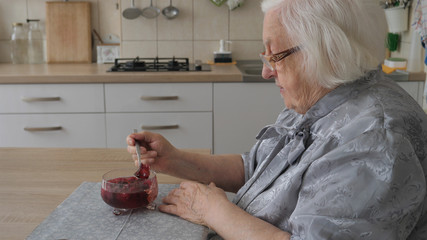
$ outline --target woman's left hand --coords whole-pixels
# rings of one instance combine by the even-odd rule
[[[229,202],[225,193],[222,189],[216,187],[214,183],[207,185],[188,181],[190,182],[182,182],[179,188],[173,190],[163,199],[164,205],[159,205],[159,210],[163,212],[173,214],[192,222],[198,224],[207,226],[207,221],[206,223],[207,216],[214,217],[215,210],[223,204]]]

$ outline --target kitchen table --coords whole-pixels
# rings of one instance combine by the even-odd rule
[[[11,240],[18,239],[23,240],[75,190],[84,182],[100,182],[103,174],[111,169],[133,167],[133,161],[125,149],[106,149],[102,148],[96,149],[50,148],[0,148],[0,225],[1,239]],[[175,184],[183,180],[165,175],[158,174],[159,184]],[[209,153],[209,149],[194,149],[190,151]]]

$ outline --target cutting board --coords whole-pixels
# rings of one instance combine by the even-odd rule
[[[91,42],[91,15],[90,2],[61,2],[46,2],[46,30],[47,52],[47,63],[91,63],[92,59]]]

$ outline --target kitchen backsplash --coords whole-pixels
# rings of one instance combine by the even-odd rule
[[[169,21],[161,13],[157,18],[148,19],[141,16],[133,20],[123,18],[121,12],[125,9],[130,7],[131,0],[83,0],[91,3],[92,9],[92,27],[98,31],[102,38],[120,37],[121,41],[121,57],[133,57],[137,56],[144,57],[169,57],[173,56],[190,58],[190,62],[196,59],[204,61],[213,60],[213,52],[219,49],[219,40],[223,39],[233,41],[230,45],[234,59],[257,59],[259,52],[263,51],[262,36],[262,27],[263,15],[260,9],[260,0],[246,0],[243,6],[231,11],[226,4],[218,7],[208,0],[172,0],[172,5],[179,9],[179,16]],[[45,17],[45,0],[0,0],[0,62],[10,62],[9,40],[12,30],[12,22],[25,22],[27,18],[34,19],[40,19],[43,30]],[[141,10],[150,6],[150,0],[135,0],[135,6]],[[170,0],[153,0],[153,5],[161,9],[169,6]]]
[[[121,57],[157,57],[188,57],[192,61],[198,59],[205,61],[213,61],[213,52],[218,50],[220,39],[232,41],[231,48],[233,55],[233,59],[257,59],[259,52],[263,50],[262,37],[262,27],[263,15],[260,9],[260,0],[246,0],[242,6],[230,12],[226,3],[219,7],[215,6],[210,0],[172,0],[172,4],[180,10],[177,18],[169,20],[160,14],[157,18],[148,19],[141,16],[133,20],[123,18],[121,12],[125,9],[130,7],[131,0],[80,0],[91,2],[92,10],[92,28],[97,30],[103,38],[119,38],[121,42]],[[10,56],[9,41],[13,22],[23,22],[27,19],[40,19],[42,28],[44,31],[45,9],[45,0],[0,0],[0,62],[11,62]],[[392,52],[392,56],[401,57],[407,57],[410,50],[411,30],[403,33],[401,42],[397,52]],[[169,6],[171,0],[153,0],[153,5],[161,9]],[[150,6],[150,0],[135,0],[136,7],[143,9]]]

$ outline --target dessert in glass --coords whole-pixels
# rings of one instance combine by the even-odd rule
[[[135,169],[130,168],[128,169],[118,169],[110,171],[104,174],[102,178],[101,195],[103,201],[114,208],[113,213],[117,215],[129,210],[145,207],[151,209],[155,209],[155,204],[153,203],[158,194],[158,186],[156,174],[154,171],[148,169],[144,169],[145,172],[144,177],[139,177],[135,176]]]

